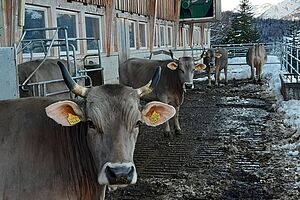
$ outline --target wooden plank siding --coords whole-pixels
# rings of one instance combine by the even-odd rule
[[[80,2],[86,4],[94,5],[101,6],[105,6],[106,0],[68,0],[69,2],[73,1],[76,2]]]
[[[148,8],[152,6],[151,5],[147,5],[152,3],[152,1],[146,0],[116,0],[116,10],[117,10],[125,12],[138,14],[140,15],[151,16],[151,14]],[[157,0],[157,18],[160,19],[164,20],[175,21],[176,19],[175,12],[175,1],[177,0]]]

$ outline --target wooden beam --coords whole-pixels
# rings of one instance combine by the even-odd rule
[[[148,16],[150,17],[149,22],[149,37],[150,51],[154,50],[153,49],[154,43],[155,25],[157,13],[157,0],[149,0],[148,3]]]
[[[113,25],[113,18],[115,18],[115,6],[116,0],[106,0],[105,6],[106,8],[106,26],[105,24],[106,32],[106,40],[105,47],[107,55],[108,56],[110,56],[111,52],[112,42],[112,30],[114,26]]]
[[[180,9],[180,5],[181,1],[179,0],[174,0],[174,19],[173,19],[175,23],[174,26],[174,30],[173,30],[174,35],[173,42],[175,49],[177,46],[177,42],[180,29],[179,26]]]
[[[189,46],[192,47],[193,47],[193,35],[194,27],[194,23],[189,23]]]

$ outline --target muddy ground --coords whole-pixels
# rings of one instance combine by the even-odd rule
[[[266,84],[253,84],[247,80],[233,80],[226,86],[214,87],[208,88],[205,81],[196,83],[195,89],[186,93],[184,102],[180,111],[180,121],[183,135],[179,136],[172,135],[168,139],[163,136],[162,127],[153,128],[142,126],[136,147],[134,158],[138,174],[138,182],[134,185],[112,191],[108,191],[105,199],[166,200],[184,199],[188,200],[197,199],[300,199],[300,172],[298,155],[289,155],[286,150],[278,147],[281,145],[299,140],[299,133],[284,124],[282,116],[274,110],[275,99],[266,93]]]

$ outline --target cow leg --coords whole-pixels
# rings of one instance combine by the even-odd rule
[[[105,199],[106,185],[100,185],[100,196],[99,200],[105,200]]]
[[[164,135],[165,137],[169,137],[170,135],[171,130],[170,127],[170,122],[168,121],[164,123]],[[172,120],[171,118],[170,120]]]
[[[252,66],[251,67],[251,75],[250,80],[254,81],[255,79],[254,75],[254,71],[255,69],[254,68],[256,67]]]
[[[215,85],[218,86],[219,85],[220,77],[220,68],[218,65],[215,70]]]
[[[224,69],[225,81],[225,85],[228,85],[228,81],[227,72],[228,66],[226,65]]]
[[[167,121],[163,124],[163,131],[164,137],[169,137],[170,135],[171,130],[170,126],[170,120],[172,120],[174,119],[172,117],[171,119]],[[165,96],[162,96],[158,97],[159,100],[164,103],[168,104],[168,97],[164,95]]]
[[[176,110],[176,113],[174,117],[175,127],[175,135],[182,135],[181,129],[179,123],[179,105],[178,107],[174,106]]]
[[[262,69],[261,71],[261,66],[258,66],[256,72],[256,76],[258,76],[258,82],[261,82],[261,73]]]
[[[208,76],[208,86],[211,86],[211,74],[210,69],[209,67]]]

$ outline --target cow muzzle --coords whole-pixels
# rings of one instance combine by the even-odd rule
[[[184,86],[185,91],[187,88],[187,90],[195,88],[194,87],[194,86],[193,82],[186,82],[185,81]]]
[[[132,163],[106,163],[103,167],[99,176],[98,179],[99,184],[103,185],[107,185],[124,186],[131,184],[135,184],[137,180],[137,175],[135,165]]]

